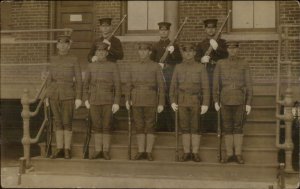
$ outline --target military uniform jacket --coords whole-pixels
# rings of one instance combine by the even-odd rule
[[[123,50],[122,45],[119,39],[114,36],[113,35],[110,41],[111,42],[111,46],[109,50],[108,51],[107,60],[112,62],[116,62],[118,60],[123,58]],[[101,38],[96,39],[93,44],[88,55],[88,61],[91,62],[91,60],[95,53],[96,49],[96,47],[97,43],[101,42],[105,39],[103,37],[99,37]]]
[[[210,53],[211,61],[212,61],[216,62],[221,59],[227,58],[228,56],[227,48],[226,43],[227,42],[223,39],[218,38],[220,39],[217,40],[218,46],[219,47],[215,50],[212,50],[211,55]],[[197,45],[196,50],[195,60],[198,62],[201,62],[201,58],[205,55],[206,51],[209,49],[210,45],[210,39],[207,38],[205,39]]]
[[[170,43],[170,40],[168,39],[166,40],[161,40],[154,44],[152,48],[152,53],[151,51],[150,59],[154,61],[155,62],[159,63],[161,58],[165,52],[166,48]],[[179,49],[178,45],[174,44],[174,51],[173,53],[168,55],[165,61],[167,64],[175,66],[177,64],[181,63],[182,59],[182,56]]]
[[[170,99],[171,103],[175,103],[181,106],[198,106],[201,104],[205,105],[209,105],[210,90],[209,89],[207,72],[204,65],[198,63],[194,61],[190,62],[184,62],[181,64],[176,65],[175,70],[173,74],[172,80],[170,88]]]
[[[47,80],[47,84],[46,97],[52,99],[63,100],[67,100],[76,98],[77,99],[81,99],[82,95],[82,76],[80,67],[76,57],[67,55],[59,56],[54,56],[50,57],[50,66],[48,67],[49,75]],[[75,77],[75,82],[74,80]]]
[[[133,106],[149,106],[151,107],[159,105],[165,105],[165,88],[163,76],[160,66],[156,63],[150,60],[146,60],[145,62],[140,62],[136,64],[132,64],[132,65],[127,84],[126,100],[131,100]]]
[[[213,98],[215,102],[219,102],[219,93],[220,95],[220,100],[221,104],[226,105],[240,105],[244,104],[251,105],[252,95],[253,95],[252,82],[250,73],[250,69],[248,63],[239,57],[229,58],[219,61],[216,67],[214,72],[213,85]]]
[[[117,64],[107,61],[103,62],[94,62],[88,65],[85,75],[83,91],[84,95],[83,97],[84,101],[89,100],[90,105],[99,105],[116,104],[120,104],[121,90],[120,77],[118,68]]]

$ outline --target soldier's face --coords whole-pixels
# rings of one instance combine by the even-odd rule
[[[61,55],[67,54],[70,48],[70,43],[64,42],[58,42],[57,45],[58,53]]]
[[[150,50],[146,49],[139,49],[138,52],[140,59],[144,59],[148,58],[150,54]]]
[[[214,36],[216,32],[216,28],[214,27],[206,27],[205,29],[206,33],[210,36]]]
[[[193,59],[196,53],[195,51],[191,49],[192,50],[182,51],[183,58],[186,60],[190,60]]]
[[[229,56],[236,56],[238,51],[238,48],[236,47],[228,47],[227,52],[228,50]]]
[[[111,32],[111,26],[109,25],[102,25],[100,26],[100,30],[103,34],[107,34]]]
[[[96,50],[95,55],[96,56],[98,57],[98,60],[104,60],[102,59],[106,58],[107,54],[108,54],[106,50]]]
[[[161,29],[163,30],[159,30],[160,37],[163,38],[168,38],[169,34],[170,31],[168,30]]]

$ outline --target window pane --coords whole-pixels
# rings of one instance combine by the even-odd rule
[[[254,16],[254,27],[257,28],[275,28],[275,1],[254,1],[254,11],[255,9]]]
[[[253,1],[233,1],[232,4],[232,27],[235,28],[253,28]]]
[[[147,30],[147,1],[128,1],[128,30]]]
[[[157,23],[163,21],[164,19],[164,1],[148,1],[148,29],[150,30],[154,30],[158,29],[158,27]]]

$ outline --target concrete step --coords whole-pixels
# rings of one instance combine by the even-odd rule
[[[276,107],[274,106],[252,106],[252,109],[249,115],[247,115],[247,119],[257,119],[261,118],[270,119],[275,119],[275,117]]]
[[[32,159],[32,163],[34,166],[34,171],[41,172],[61,173],[65,174],[97,176],[112,176],[116,175],[118,176],[125,175],[128,177],[142,176],[159,178],[199,179],[203,180],[208,179],[218,180],[259,181],[267,182],[268,181],[273,182],[276,178],[276,165],[272,164],[260,165],[248,164],[240,165],[233,163],[225,164],[213,163],[177,162],[171,162],[155,161],[151,162],[147,161],[109,160],[111,161],[99,160],[93,160],[71,159],[72,160],[58,159],[53,160],[37,157]]]
[[[277,150],[273,148],[244,148],[243,153],[244,159],[246,163],[255,164],[260,164],[277,163]],[[153,156],[156,161],[163,161],[170,162],[175,161],[175,147],[171,146],[172,147],[166,146],[158,146],[156,145],[153,150]],[[123,145],[111,145],[110,154],[113,159],[117,159],[128,160],[128,148],[127,144]],[[217,159],[218,149],[211,147],[201,147],[199,152],[203,162],[218,162]],[[83,144],[72,144],[72,156],[75,158],[82,158]],[[39,144],[41,151],[41,156],[45,157],[44,156],[45,146],[43,142]],[[90,151],[90,156],[94,151],[94,141],[92,139],[89,147]],[[137,146],[132,144],[132,158],[137,152]],[[179,154],[182,154],[182,148],[183,147],[179,146]],[[52,149],[55,149],[55,143],[53,143]],[[224,155],[224,148],[223,153]]]
[[[276,98],[275,94],[255,94],[253,97],[251,106],[275,106],[276,104]]]

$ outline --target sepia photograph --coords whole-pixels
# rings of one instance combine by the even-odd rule
[[[80,0],[1,0],[0,43],[0,102],[1,188],[152,188],[243,189],[300,189],[299,153],[300,119],[300,3],[296,0],[218,0]]]

